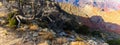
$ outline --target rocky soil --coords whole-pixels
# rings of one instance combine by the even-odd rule
[[[77,21],[76,19],[75,21],[76,17],[80,17],[75,15],[74,15],[70,13],[68,13],[61,9],[60,5],[58,3],[47,1],[45,1],[41,4],[43,4],[40,11],[41,12],[40,14],[35,16],[35,19],[29,20],[25,20],[26,23],[21,23],[19,27],[15,28],[17,27],[12,28],[8,26],[8,20],[6,20],[6,19],[8,15],[6,15],[10,12],[5,7],[4,5],[0,3],[0,13],[3,13],[1,14],[0,15],[0,41],[0,45],[108,45],[110,44],[105,41],[109,40],[116,39],[120,38],[120,35],[119,35],[115,33],[104,31],[105,32],[101,31],[98,31],[94,33],[94,31],[90,31],[90,32],[87,30],[101,30],[99,29],[92,29],[88,27],[85,26],[84,27],[82,23]],[[84,28],[85,27],[87,28]]]

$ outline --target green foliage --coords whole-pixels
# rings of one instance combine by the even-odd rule
[[[80,26],[79,26],[78,30],[74,30],[78,33],[83,34],[89,34],[90,33],[89,28],[88,26],[84,25]]]
[[[10,20],[14,15],[14,13],[12,11],[10,14],[9,12],[7,19]]]
[[[77,22],[73,20],[71,20],[66,22],[65,22],[64,26],[66,26],[62,29],[69,30],[73,30],[77,33],[81,34],[85,34],[85,35],[89,34],[90,30],[89,32],[89,27],[85,25],[80,24]]]
[[[106,42],[110,44],[108,45],[120,45],[120,39],[116,39],[114,40],[109,40]]]
[[[17,20],[15,18],[11,18],[13,19],[10,19],[8,25],[11,27],[16,27],[17,23]]]
[[[16,11],[8,13],[7,19],[9,20],[15,16],[17,13],[18,15],[18,11]]]
[[[46,21],[40,21],[39,24],[40,27],[44,28],[48,27],[48,22]]]
[[[102,37],[101,34],[101,32],[99,31],[95,31],[91,32],[91,35],[95,37]]]
[[[66,21],[64,25],[65,27],[63,28],[70,30],[78,30],[79,29],[79,25],[76,21],[72,20],[68,21]]]
[[[12,12],[8,14],[8,19],[7,17],[8,22],[8,26],[11,27],[16,27],[17,23],[17,21],[15,17],[14,17],[16,14],[16,12]]]

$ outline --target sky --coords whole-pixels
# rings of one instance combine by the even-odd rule
[[[120,10],[120,0],[55,0],[58,2],[69,3],[79,7],[80,6],[83,4],[87,4],[85,5],[90,4],[96,7],[100,8],[107,9]]]

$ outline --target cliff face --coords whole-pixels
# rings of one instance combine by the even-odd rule
[[[3,4],[5,3],[1,4],[0,6],[2,5],[2,7],[0,7],[0,44],[3,45],[109,45],[109,43],[112,45],[116,45],[120,45],[120,44],[119,44],[120,40],[118,40],[120,38],[120,35],[117,34],[112,32],[104,31],[99,31],[97,30],[109,29],[107,30],[115,29],[119,28],[119,25],[112,23],[111,24],[109,19],[103,16],[104,15],[109,16],[106,14],[112,12],[105,12],[100,10],[99,8],[93,7],[90,5],[84,5],[86,6],[82,7],[83,8],[75,6],[68,3],[59,3],[59,4],[55,2],[46,0],[36,0],[34,5],[27,1],[30,1],[28,0],[22,0],[23,2],[27,2],[25,3],[20,2],[25,5],[20,5],[24,8],[22,9],[15,8],[20,6],[14,5],[15,4],[19,2],[15,1],[11,1],[10,0],[10,4],[9,1],[6,3],[11,5],[10,6],[11,8],[6,7],[7,5]],[[21,12],[25,12],[23,14],[19,13]],[[111,44],[111,40],[112,40],[113,44]],[[96,28],[94,29],[90,29],[92,28]],[[1,13],[2,11],[3,13],[3,14]],[[76,0],[71,0],[74,1]],[[109,21],[109,22],[105,22],[108,21]],[[94,31],[89,31],[92,30]],[[118,30],[113,30],[116,31]],[[65,0],[67,1],[69,0]],[[35,8],[36,6],[36,10]],[[110,19],[112,19],[111,17]],[[90,26],[91,28],[89,28]],[[116,40],[114,39],[118,39]],[[26,15],[23,15],[24,14]],[[1,16],[2,15],[4,16]],[[17,23],[19,24],[16,24]],[[119,33],[119,30],[118,31]]]
[[[60,3],[59,2],[60,7],[67,12],[74,15],[81,16],[86,18],[88,19],[83,19],[81,20],[81,18],[78,18],[78,21],[82,21],[83,23],[93,28],[99,28],[107,30],[114,32],[115,32],[119,33],[120,31],[120,16],[119,13],[120,15],[120,10],[107,9],[109,10],[113,10],[111,11],[106,11],[103,9],[97,8],[99,7],[94,7],[91,5],[86,5],[83,7],[82,8],[78,6],[76,6],[72,4],[68,3],[62,3],[64,2]]]

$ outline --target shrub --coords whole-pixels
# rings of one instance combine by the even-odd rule
[[[8,27],[16,27],[17,23],[17,20],[15,18],[11,18],[9,21],[8,25],[10,26]]]
[[[106,42],[110,44],[108,45],[120,45],[120,39],[116,39],[114,40],[109,40]]]
[[[15,17],[14,17],[16,14],[16,12],[10,12],[8,15],[7,19],[8,21],[8,26],[11,27],[16,27],[17,23],[17,21]]]
[[[95,31],[91,32],[91,35],[95,37],[102,37],[101,34],[101,32],[99,31]]]
[[[81,26],[80,25],[78,30],[74,30],[78,33],[83,34],[89,34],[90,33],[89,28],[88,26],[84,25]]]
[[[13,17],[15,13],[11,12],[10,14],[9,12],[7,19],[9,20]]]
[[[84,35],[89,34],[90,30],[89,32],[89,27],[85,25],[80,24],[77,22],[73,20],[72,20],[65,22],[63,29],[68,30],[73,30],[77,33],[82,34],[86,34]]]

